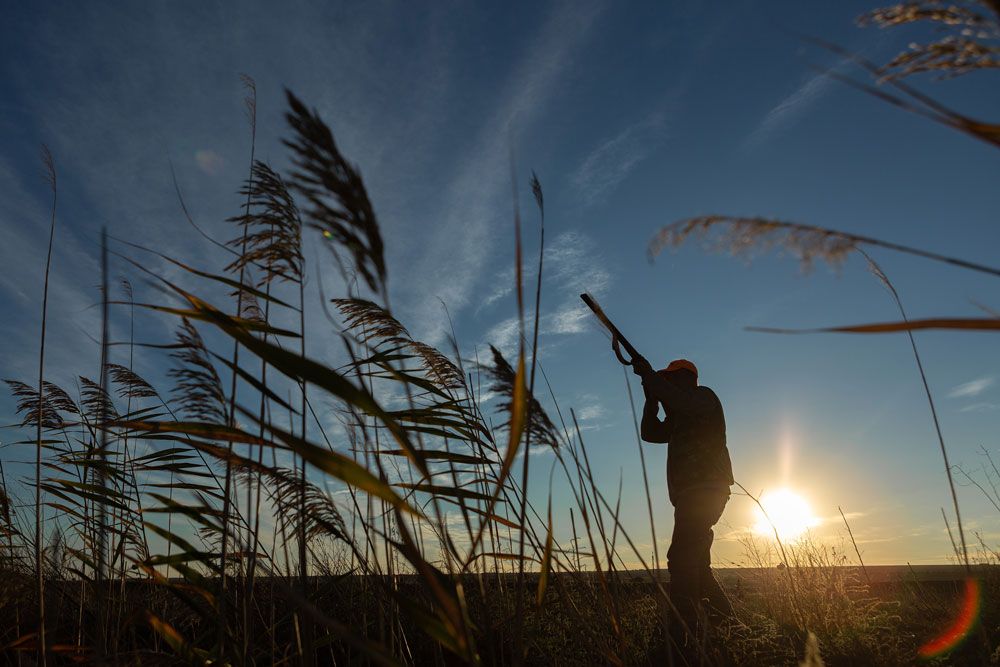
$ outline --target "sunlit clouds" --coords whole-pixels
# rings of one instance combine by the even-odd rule
[[[967,382],[963,383],[953,388],[948,395],[949,398],[967,398],[977,396],[990,387],[995,383],[995,378],[991,377],[983,377]]]
[[[611,271],[607,267],[597,245],[589,236],[577,231],[567,231],[557,236],[546,248],[543,275],[548,303],[543,309],[539,324],[540,335],[568,335],[592,331],[593,317],[579,298],[579,294],[586,291],[598,298],[607,292],[613,280]],[[511,353],[516,346],[520,326],[517,316],[508,316],[487,330],[483,342],[495,345],[505,354]],[[514,272],[505,269],[495,279],[494,289],[481,309],[497,302],[509,303],[515,284]],[[523,279],[528,285],[537,278],[537,252],[535,257],[526,257]],[[529,312],[526,316],[525,327],[529,330],[533,325],[533,314]]]
[[[616,136],[604,142],[587,155],[578,168],[570,175],[570,179],[582,202],[587,205],[593,204],[602,200],[615,188],[626,179],[639,162],[646,158],[655,147],[662,133],[663,115],[657,112],[640,122],[625,128]]]
[[[452,157],[453,175],[443,192],[442,204],[430,234],[421,235],[424,252],[412,268],[421,278],[399,288],[400,295],[413,300],[405,306],[412,330],[418,337],[432,344],[441,342],[448,329],[435,297],[441,297],[455,313],[473,304],[474,288],[485,291],[482,280],[498,267],[508,267],[513,243],[506,243],[510,222],[510,132],[529,130],[549,104],[562,76],[585,41],[603,7],[601,3],[590,2],[553,10],[503,80],[490,89],[497,96],[495,110],[480,122],[478,132]]]

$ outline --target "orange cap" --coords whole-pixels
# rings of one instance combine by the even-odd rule
[[[659,370],[657,374],[664,375],[670,372],[683,369],[692,372],[697,378],[698,374],[698,371],[695,365],[691,361],[684,359],[678,359],[671,362],[670,363],[667,368]]]

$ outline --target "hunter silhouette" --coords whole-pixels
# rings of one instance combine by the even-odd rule
[[[689,628],[694,629],[705,613],[714,620],[734,617],[732,605],[711,571],[710,550],[713,539],[712,526],[718,522],[729,499],[731,486],[734,482],[730,458],[726,443],[726,428],[722,405],[713,390],[698,384],[698,371],[694,364],[684,359],[674,360],[664,370],[654,371],[646,359],[637,355],[632,359],[633,371],[641,377],[646,399],[641,424],[641,436],[646,442],[668,444],[667,467],[668,496],[674,508],[674,527],[668,554],[669,588],[671,601]],[[661,404],[666,418],[661,421],[658,415]]]

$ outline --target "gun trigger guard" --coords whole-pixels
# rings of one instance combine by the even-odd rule
[[[619,361],[624,365],[628,366],[632,365],[632,361],[624,358],[621,352],[619,345],[618,337],[613,335],[612,342],[612,346],[615,353]]]

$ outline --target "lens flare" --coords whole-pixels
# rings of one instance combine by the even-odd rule
[[[195,151],[195,161],[199,168],[205,173],[212,175],[219,173],[225,167],[225,162],[224,158],[214,151],[206,149]]]
[[[936,638],[926,643],[919,649],[920,658],[931,659],[940,656],[956,647],[970,632],[975,625],[979,615],[981,604],[981,591],[979,582],[971,577],[965,580],[964,596],[959,614],[951,626]]]

